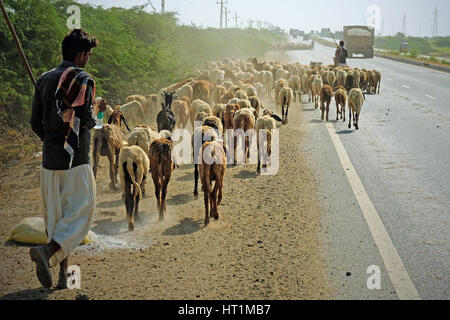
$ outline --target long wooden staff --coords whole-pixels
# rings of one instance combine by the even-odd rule
[[[8,26],[13,37],[15,43],[23,62],[25,68],[34,86],[35,84],[36,86],[36,81],[34,76],[27,59],[24,53],[20,43],[17,37],[17,35],[7,13],[2,0],[0,0],[0,4],[1,10]]]

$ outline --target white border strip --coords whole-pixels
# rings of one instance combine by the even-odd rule
[[[356,172],[343,145],[332,124],[327,123],[326,127],[330,135],[353,191],[358,201],[359,205],[383,260],[390,279],[400,300],[419,300],[421,299],[404,266],[404,265],[385,228],[359,177]]]

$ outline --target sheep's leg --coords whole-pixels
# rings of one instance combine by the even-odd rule
[[[214,188],[209,194],[209,198],[210,214],[210,218],[214,218],[215,220],[215,214],[214,197]]]
[[[219,220],[218,205],[218,203],[219,183],[220,182],[216,181],[215,186],[213,190],[213,194],[212,201],[214,208],[214,218],[215,220]]]
[[[130,180],[126,182],[125,191],[125,202],[127,217],[127,219],[129,231],[134,231],[134,221],[133,217],[134,203],[134,198],[132,193],[131,190],[132,189]]]
[[[321,111],[321,121],[325,120],[324,119],[325,107],[323,102],[322,100],[320,109]]]
[[[223,197],[223,181],[224,171],[223,171],[221,176],[219,177],[217,177],[216,185],[218,186],[218,191],[217,206],[221,205]]]
[[[286,105],[285,116],[285,123],[288,124],[288,116],[289,106],[291,105],[287,104],[289,105]]]
[[[243,151],[244,159],[245,159],[244,162],[246,164],[248,163],[249,153],[249,138],[247,137],[245,137],[244,144],[244,153]]]
[[[249,153],[251,153],[251,149],[253,142],[253,141],[252,137],[250,137],[248,138],[247,151],[247,163],[249,162],[251,154]]]
[[[329,110],[330,102],[327,102],[326,109],[326,120],[328,123],[329,119]]]
[[[198,196],[198,187],[199,171],[198,164],[194,164],[194,174],[195,178],[194,187],[194,195],[197,196]]]
[[[138,210],[139,212],[139,203],[140,199],[139,195],[137,195],[134,202],[133,220],[133,224],[134,222],[134,218],[137,218],[139,221],[138,214],[139,216]]]
[[[351,109],[349,106],[349,122],[348,129],[351,129],[352,113]]]
[[[99,160],[99,147],[98,143],[99,139],[94,139],[93,156],[94,163],[93,168],[93,172],[95,180],[96,179],[97,171]]]
[[[161,185],[159,179],[159,178],[155,173],[152,177],[154,182],[155,190],[155,194],[157,202],[157,208],[158,212],[160,212],[161,202],[161,198],[160,193],[161,195]]]
[[[340,120],[339,119],[340,110],[339,109],[339,105],[336,101],[336,121]],[[341,116],[342,118],[342,113]]]
[[[341,108],[341,118],[343,118],[343,122],[347,121],[346,120],[345,105],[345,103],[344,103]]]
[[[116,157],[115,158],[115,173],[114,180],[117,185],[118,180],[117,182],[117,180],[118,168],[119,161],[120,149],[116,149],[115,152]]]
[[[359,112],[356,112],[356,117],[355,126],[356,130],[359,130]]]
[[[168,176],[164,178],[162,189],[161,202],[162,202],[161,206],[162,210],[160,212],[159,220],[162,221],[164,220],[164,215],[166,211],[166,198],[168,185],[170,181],[170,176]]]
[[[208,225],[210,220],[209,215],[209,201],[208,196],[209,192],[208,191],[204,191],[204,198],[205,212],[205,216],[204,225],[206,226]],[[202,182],[202,184],[206,186],[206,183]]]
[[[142,196],[145,197],[146,191],[145,189],[146,185],[146,177],[144,174],[143,179],[141,185]]]
[[[234,159],[233,166],[236,166],[237,162],[236,147],[237,149],[237,137],[234,137]]]
[[[110,184],[110,188],[114,190],[116,189],[115,180],[116,175],[114,159],[111,149],[108,149],[107,157],[109,161],[110,167],[109,174],[110,172],[110,180],[111,180]]]
[[[258,158],[257,173],[260,174],[261,170],[261,161],[262,153],[262,149],[259,144],[261,142],[258,142]]]

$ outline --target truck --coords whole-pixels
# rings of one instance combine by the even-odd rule
[[[374,57],[374,49],[375,31],[373,27],[363,26],[344,26],[344,32],[343,36],[344,40],[348,53],[348,58],[364,58],[366,59]]]

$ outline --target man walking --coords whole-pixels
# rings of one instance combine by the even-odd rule
[[[90,131],[95,125],[93,113],[100,111],[98,104],[91,108],[95,97],[95,81],[89,74],[82,70],[88,62],[93,48],[98,47],[98,40],[81,29],[75,29],[66,36],[62,43],[63,62],[56,68],[43,74],[36,83],[30,124],[33,130],[43,141],[43,157],[40,178],[41,194],[48,241],[47,245],[31,248],[30,255],[36,266],[36,274],[41,284],[47,288],[52,287],[53,283],[50,268],[60,264],[58,288],[62,289],[67,287],[66,275],[69,255],[81,242],[89,231],[93,218],[95,206],[96,186],[89,160],[90,144]]]
[[[348,53],[346,48],[344,48],[344,41],[340,41],[339,46],[340,47],[337,47],[335,54],[335,66],[345,66],[347,65],[346,60],[348,56]]]

